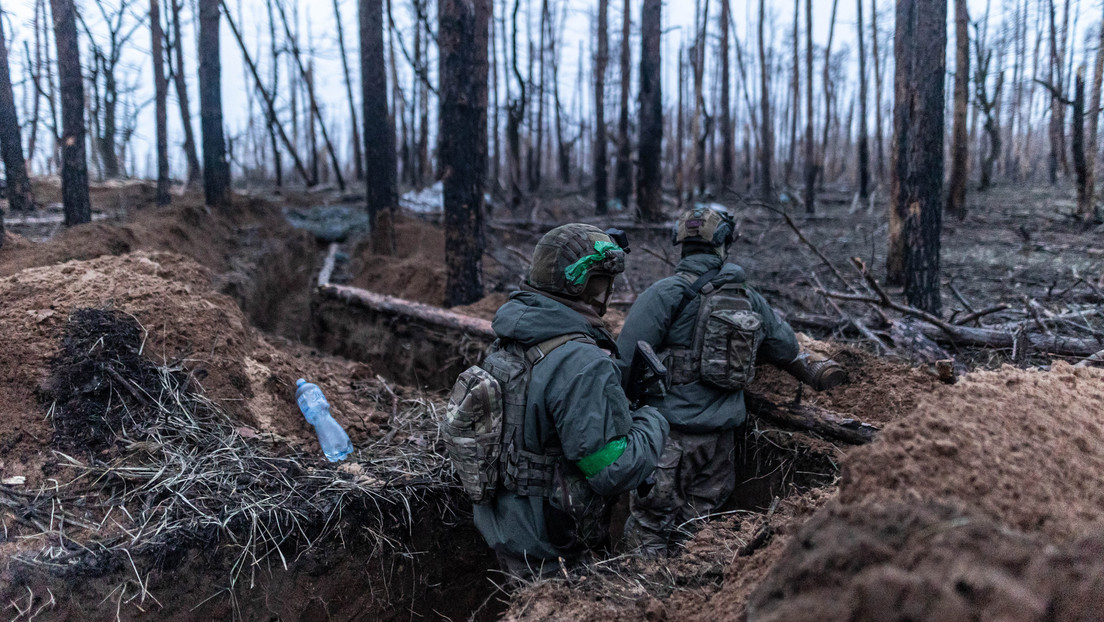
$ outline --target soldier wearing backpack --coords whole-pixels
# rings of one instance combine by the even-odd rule
[[[572,224],[553,229],[538,242],[527,280],[498,311],[492,325],[498,337],[483,363],[464,372],[454,386],[442,431],[453,465],[473,502],[475,525],[498,556],[502,569],[520,578],[559,570],[559,558],[570,563],[607,544],[610,498],[638,486],[653,473],[670,426],[653,407],[632,410],[621,385],[620,372],[610,353],[616,356],[617,346],[602,320],[615,276],[624,270],[624,252],[607,234],[590,225]]]
[[[747,285],[743,268],[724,260],[734,236],[734,220],[726,213],[700,206],[682,213],[672,242],[683,247],[676,275],[658,281],[641,294],[628,314],[618,341],[624,360],[631,360],[638,340],[650,344],[667,365],[672,385],[665,396],[648,399],[668,420],[672,428],[655,474],[656,486],[645,498],[633,494],[630,500],[631,514],[626,525],[627,543],[647,554],[663,554],[689,534],[678,526],[717,510],[735,489],[735,429],[746,421],[743,388],[753,380],[757,361],[765,361],[781,367],[819,391],[843,383],[847,377],[837,363],[801,352],[792,328],[779,318],[763,297]]]

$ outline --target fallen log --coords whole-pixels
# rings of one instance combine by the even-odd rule
[[[745,404],[750,414],[785,426],[816,433],[823,436],[855,445],[865,444],[872,441],[878,428],[820,407],[806,404],[777,404],[754,392],[745,391]]]
[[[401,317],[434,326],[450,329],[491,342],[495,337],[490,321],[456,313],[429,305],[405,300],[343,285],[324,284],[317,289],[322,296],[380,313]]]

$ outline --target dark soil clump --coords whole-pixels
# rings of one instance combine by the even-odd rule
[[[52,410],[56,445],[66,449],[86,449],[93,452],[109,448],[115,443],[118,431],[126,427],[145,426],[157,414],[144,406],[149,406],[148,394],[156,394],[161,381],[156,367],[148,359],[142,358],[145,333],[133,317],[116,310],[82,308],[72,312],[61,341],[61,352],[49,362],[51,374],[47,389],[41,397]]]

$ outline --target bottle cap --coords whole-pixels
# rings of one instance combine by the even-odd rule
[[[296,384],[297,388],[299,388],[306,384],[306,380],[301,378],[297,380]]]

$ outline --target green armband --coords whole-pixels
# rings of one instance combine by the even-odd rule
[[[616,461],[625,451],[627,447],[627,441],[625,437],[618,437],[608,443],[598,451],[576,462],[576,464],[588,480]]]

